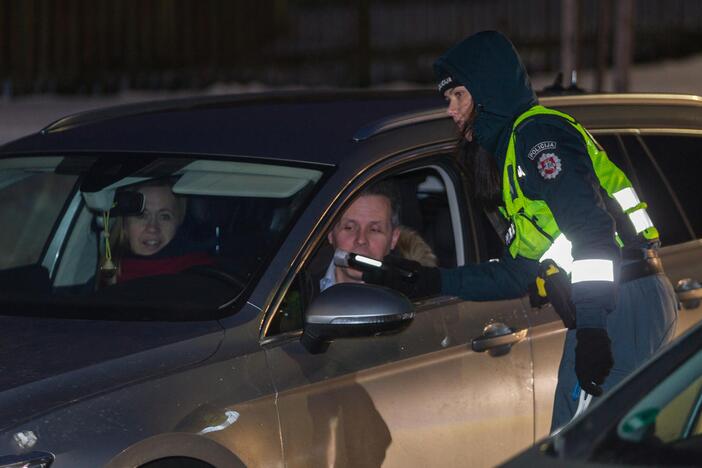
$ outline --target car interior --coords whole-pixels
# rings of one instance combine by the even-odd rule
[[[25,230],[43,226],[42,245],[36,246],[31,253],[10,261],[0,270],[0,291],[6,297],[21,299],[44,297],[60,301],[96,302],[102,304],[198,305],[197,309],[218,308],[240,294],[281,241],[323,173],[314,169],[237,161],[146,158],[138,164],[131,160],[122,164],[118,158],[111,159],[112,167],[101,167],[97,177],[90,179],[97,163],[94,158],[47,158],[29,162],[29,167],[21,167],[28,159],[4,161],[0,169],[0,189],[5,203],[17,205],[27,197],[38,209],[31,211],[44,214],[40,220],[18,217],[7,222]],[[188,270],[187,275],[173,274],[157,278],[138,279],[108,287],[98,284],[100,267],[108,252],[119,247],[105,241],[123,216],[138,216],[142,206],[125,196],[132,185],[163,179],[170,179],[174,195],[187,201],[186,215],[177,231],[188,251],[203,251],[213,259],[211,267]],[[3,213],[18,213],[18,207]]]

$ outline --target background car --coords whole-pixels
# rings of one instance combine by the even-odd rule
[[[0,308],[3,337],[0,352],[0,455],[0,464],[53,457],[53,466],[170,466],[198,461],[204,466],[417,465],[482,466],[498,464],[547,434],[564,332],[561,321],[550,307],[532,308],[527,298],[480,303],[439,296],[410,306],[402,296],[374,286],[338,287],[317,298],[314,283],[331,260],[326,234],[355,195],[374,181],[392,179],[401,188],[401,223],[418,231],[434,250],[443,268],[497,258],[502,248],[483,212],[470,200],[461,167],[453,152],[457,134],[436,93],[389,93],[328,92],[203,98],[132,105],[70,116],[0,149]],[[663,263],[672,280],[681,282],[681,330],[700,318],[701,222],[694,203],[694,172],[676,170],[697,154],[702,132],[700,98],[666,95],[545,97],[541,103],[574,113],[630,175],[663,236]],[[117,192],[133,184],[162,177],[176,180],[172,191],[188,200],[188,239],[217,259],[214,265],[100,288],[95,281],[105,248],[103,229]],[[326,341],[317,349],[307,341],[320,336]],[[385,304],[371,312],[368,304]]]
[[[702,324],[699,324],[619,385],[601,401],[597,403],[555,435],[543,440],[502,466],[506,467],[533,466],[698,466],[702,449],[702,349]]]

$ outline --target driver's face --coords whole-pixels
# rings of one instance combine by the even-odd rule
[[[472,124],[469,120],[471,118],[474,105],[472,96],[465,86],[458,86],[444,91],[444,96],[448,104],[447,113],[453,120],[460,130],[466,129],[464,136],[468,141],[472,141],[473,137]],[[465,124],[469,124],[467,129]]]
[[[360,254],[379,260],[383,259],[397,243],[400,232],[391,222],[392,211],[390,201],[387,197],[379,195],[365,195],[358,198],[349,206],[333,229],[328,235],[328,241],[333,247]],[[362,272],[352,268],[346,268],[336,267],[336,279],[338,283],[345,282],[362,282]]]

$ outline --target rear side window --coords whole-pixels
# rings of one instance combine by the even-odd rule
[[[598,135],[597,140],[606,150],[611,160],[626,172],[642,200],[647,203],[649,215],[661,234],[661,241],[664,246],[677,244],[691,240],[695,237],[688,222],[688,217],[676,200],[680,198],[675,192],[670,190],[657,167],[657,163],[648,147],[642,145],[638,137],[627,135],[610,135],[606,136]],[[676,190],[674,181],[665,173],[672,189]]]
[[[702,160],[702,138],[690,136],[642,136],[642,140],[648,148],[676,194],[677,198],[696,237],[702,237],[702,213],[699,202],[702,189],[700,182],[700,174],[698,169]]]

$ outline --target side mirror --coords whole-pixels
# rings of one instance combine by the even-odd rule
[[[302,338],[302,343],[309,352],[315,354],[326,351],[331,341],[338,338],[367,337],[400,332],[408,326],[414,317],[414,309],[412,303],[403,295],[393,290],[384,287],[365,284],[343,283],[335,285],[324,291],[313,301],[306,315]]]

